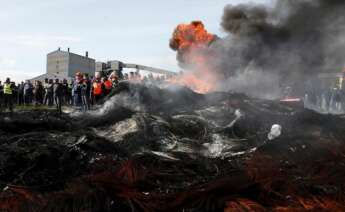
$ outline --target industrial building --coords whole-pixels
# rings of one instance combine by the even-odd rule
[[[87,51],[84,56],[80,55],[70,52],[69,47],[66,52],[58,48],[57,50],[47,54],[47,58],[46,73],[30,80],[33,81],[37,80],[42,81],[46,78],[51,79],[57,79],[61,80],[65,79],[70,80],[74,77],[77,72],[86,73],[90,76],[94,76],[95,72],[102,72],[108,74],[112,72],[117,72],[119,76],[121,75],[123,70],[125,69],[138,72],[143,71],[140,73],[152,73],[158,75],[174,75],[177,73],[163,69],[146,66],[136,64],[124,63],[120,61],[114,60],[109,61],[105,63],[103,62],[97,62],[89,56]]]
[[[68,47],[67,51],[62,51],[60,48],[57,50],[47,54],[47,59],[46,74],[41,75],[31,80],[44,80],[45,78],[54,79],[70,79],[74,77],[77,72],[87,73],[91,76],[95,74],[96,64],[95,59],[93,59],[88,56],[88,52],[85,53],[85,56],[80,55],[70,52],[70,50]]]
[[[137,64],[125,63],[120,61],[114,60],[112,60],[105,63],[103,62],[97,62],[96,65],[96,72],[103,72],[108,74],[112,72],[122,73],[122,71],[127,72],[128,72],[128,70],[137,72],[146,73],[150,73],[158,75],[174,75],[177,73],[175,72],[163,69],[146,66]]]

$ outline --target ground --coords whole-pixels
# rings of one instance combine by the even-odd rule
[[[0,197],[0,208],[4,211],[344,211],[345,141],[343,134],[345,123],[343,116],[322,115],[306,109],[299,105],[250,98],[242,94],[228,93],[213,93],[202,95],[182,87],[172,87],[160,88],[153,86],[122,83],[101,106],[88,113],[73,112],[59,116],[55,111],[42,109],[16,112],[11,116],[3,113],[0,117],[0,179],[2,190]],[[282,125],[282,134],[274,140],[269,140],[267,136],[273,124]]]

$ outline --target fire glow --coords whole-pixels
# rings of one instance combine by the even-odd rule
[[[213,57],[212,52],[211,53],[207,47],[216,39],[216,36],[207,32],[205,28],[203,23],[199,21],[194,21],[189,24],[181,24],[177,26],[170,41],[170,46],[173,50],[177,51],[177,59],[179,60],[180,64],[184,68],[186,72],[170,80],[170,82],[188,87],[199,93],[205,93],[210,92],[215,90],[215,85],[217,78],[212,72],[212,68],[208,62],[208,58]]]

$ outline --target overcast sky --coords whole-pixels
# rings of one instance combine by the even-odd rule
[[[174,70],[179,71],[175,58],[175,53],[169,47],[169,40],[174,29],[179,23],[188,23],[193,20],[202,20],[210,32],[222,36],[220,21],[224,6],[228,4],[237,4],[247,2],[264,3],[270,0],[257,0],[253,1],[241,0],[173,0],[169,1],[155,0],[127,0],[123,1],[117,0],[60,0],[56,1],[42,0],[1,0],[0,19],[1,29],[0,38],[0,81],[9,76],[16,79],[16,81],[42,74],[46,72],[46,54],[60,47],[65,50],[69,46],[72,52],[82,54],[89,50],[89,56],[99,61],[118,60]]]

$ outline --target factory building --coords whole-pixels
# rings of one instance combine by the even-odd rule
[[[85,73],[89,74],[90,77],[94,76],[95,72],[103,72],[106,76],[113,72],[117,73],[121,78],[123,70],[125,73],[129,71],[140,72],[142,74],[152,73],[156,75],[174,75],[177,73],[168,70],[135,64],[125,63],[116,60],[112,60],[105,63],[103,62],[97,62],[89,56],[87,51],[84,56],[80,55],[70,52],[69,47],[66,52],[60,49],[47,54],[47,58],[46,73],[30,80],[35,82],[35,80],[42,81],[47,78],[50,79],[57,79],[61,80],[65,79],[70,80],[74,78],[77,72]]]
[[[69,47],[67,51],[62,51],[60,48],[57,50],[47,54],[47,59],[46,74],[41,75],[31,80],[44,80],[45,78],[54,79],[70,79],[74,77],[76,72],[80,72],[88,74],[93,77],[96,69],[96,64],[95,59],[93,59],[88,56],[88,52],[85,53],[85,56],[80,55],[70,52]]]
[[[112,60],[105,63],[103,62],[96,62],[96,72],[102,72],[106,74],[111,74],[109,73],[116,72],[120,77],[123,73],[136,72],[140,72],[140,74],[145,75],[149,74],[150,73],[159,76],[165,75],[166,76],[171,76],[176,75],[176,72],[174,72],[167,70],[137,64],[125,63],[120,61],[114,60]]]

